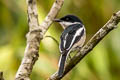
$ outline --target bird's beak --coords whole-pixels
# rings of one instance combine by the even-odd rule
[[[55,22],[61,22],[63,20],[57,19],[52,20]]]

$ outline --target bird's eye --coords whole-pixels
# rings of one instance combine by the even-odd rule
[[[67,22],[69,19],[70,18],[66,18]]]

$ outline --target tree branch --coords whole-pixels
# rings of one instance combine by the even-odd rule
[[[24,53],[24,57],[19,68],[15,78],[15,80],[30,80],[30,78],[29,78],[33,68],[34,64],[37,60],[39,56],[38,52],[39,52],[40,41],[42,40],[45,33],[48,29],[51,24],[53,19],[54,19],[61,8],[64,1],[65,0],[56,0],[53,5],[50,11],[43,22],[41,22],[43,23],[39,25],[38,18],[38,14],[37,9],[36,0],[25,0],[27,1],[28,9],[28,17],[29,31],[27,35],[27,45]]]
[[[84,47],[82,47],[80,51],[78,51],[76,55],[70,60],[68,64],[66,64],[64,73],[62,77],[58,77],[58,73],[57,72],[52,75],[48,80],[59,80],[65,76],[68,72],[80,62],[84,57],[85,56],[100,42],[107,34],[115,28],[117,27],[117,25],[120,21],[120,11],[118,11],[118,12],[113,14],[113,15],[107,23],[93,36]]]
[[[4,80],[3,76],[3,72],[0,72],[0,80]]]

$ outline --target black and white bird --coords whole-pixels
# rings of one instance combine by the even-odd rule
[[[65,62],[71,50],[76,47],[82,47],[85,41],[86,37],[86,31],[84,26],[81,20],[77,17],[73,15],[67,15],[59,19],[56,19],[53,21],[58,22],[59,22],[64,29],[64,30],[61,35],[60,39],[61,41],[59,47],[61,55],[60,58],[59,63],[58,67],[59,65],[58,76],[61,77],[62,77],[64,69]]]

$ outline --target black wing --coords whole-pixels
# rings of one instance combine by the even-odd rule
[[[74,40],[73,39],[78,29],[79,31],[80,28],[84,28],[82,27],[84,25],[79,24],[75,24],[73,25],[72,25],[66,28],[63,32],[61,36],[61,42],[59,48],[60,46],[60,51],[62,52],[66,50],[70,50],[75,43],[79,41],[84,32],[84,29],[79,33],[80,34],[76,36]]]

